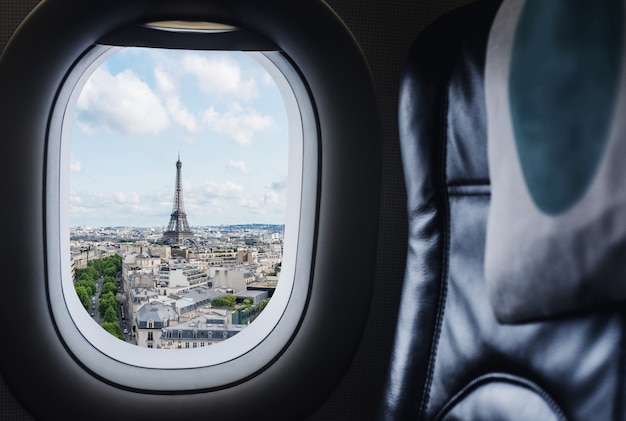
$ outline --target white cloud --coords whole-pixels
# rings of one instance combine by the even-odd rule
[[[272,118],[268,115],[264,115],[253,109],[244,109],[237,104],[234,104],[229,111],[223,113],[217,112],[213,106],[208,109],[203,113],[202,122],[211,130],[217,133],[225,135],[229,137],[236,143],[242,145],[247,145],[251,143],[256,133],[267,131],[275,128],[275,124]]]
[[[232,181],[227,181],[223,182],[206,182],[200,196],[196,196],[196,204],[200,206],[217,207],[225,209],[229,212],[244,214],[249,210],[258,208],[260,203],[251,196],[246,186]]]
[[[265,193],[263,203],[267,206],[276,205],[280,204],[280,199],[278,194],[274,191],[270,191]]]
[[[105,221],[119,221],[121,214],[123,220],[130,225],[135,224],[142,226],[151,225],[145,222],[151,219],[158,221],[157,225],[164,225],[168,222],[169,209],[172,205],[161,200],[161,193],[140,194],[136,192],[88,193],[80,193],[73,190],[70,193],[70,212],[73,220],[78,225],[82,225],[82,221],[96,220]],[[104,221],[101,225],[108,225]],[[114,222],[112,226],[118,224]]]
[[[175,83],[171,75],[162,69],[155,67],[154,72],[156,87],[156,92],[164,98],[165,106],[168,114],[174,122],[185,128],[189,133],[194,134],[198,133],[200,129],[196,116],[181,102],[181,98]]]
[[[70,172],[75,173],[80,173],[82,170],[82,163],[79,161],[72,159],[70,161]]]
[[[239,172],[244,175],[248,175],[250,172],[245,162],[243,161],[239,161],[229,160],[227,164],[227,168],[229,169],[233,169]]]
[[[227,57],[221,56],[213,58],[209,58],[196,54],[191,53],[185,55],[180,64],[182,70],[186,73],[194,76],[201,91],[207,94],[226,94],[246,101],[258,97],[259,93],[257,85],[254,79],[244,79],[242,75],[240,65],[233,60]]]
[[[113,195],[118,204],[135,204],[140,203],[139,195],[135,192],[128,193],[118,192],[114,192]]]
[[[157,134],[169,127],[170,123],[167,113],[159,99],[146,83],[140,80],[138,76],[131,70],[127,69],[113,77],[105,66],[100,66],[86,83],[77,103],[78,111],[79,127],[87,131],[103,128],[107,130],[116,131],[125,135],[130,135],[144,133]]]
[[[182,126],[190,133],[195,134],[200,131],[200,126],[198,123],[196,116],[192,113],[181,103],[180,98],[176,97],[166,98],[166,107],[169,114],[175,122]]]
[[[228,181],[224,182],[206,182],[203,190],[204,196],[210,199],[217,198],[227,198],[231,199],[233,198],[240,197],[246,193],[246,189],[243,185],[233,182]]]
[[[164,70],[160,68],[155,68],[153,73],[155,78],[156,88],[157,92],[161,94],[166,96],[177,95],[178,91],[172,79],[171,75]]]

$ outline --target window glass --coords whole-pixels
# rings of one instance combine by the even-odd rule
[[[96,323],[121,340],[147,348],[183,348],[172,338],[202,346],[228,339],[253,322],[270,300],[279,278],[282,260],[288,153],[288,134],[286,110],[280,91],[269,74],[251,55],[239,52],[196,51],[125,48],[109,57],[94,71],[82,89],[76,105],[71,134],[70,171],[70,249],[75,290],[81,302]]]

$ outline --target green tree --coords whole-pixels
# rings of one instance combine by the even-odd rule
[[[104,263],[102,259],[94,259],[88,262],[88,266],[93,267],[98,274],[99,274],[102,272],[103,266]]]
[[[110,292],[114,294],[116,293],[118,288],[116,283],[112,282],[106,282],[102,284],[101,292],[101,296]]]
[[[83,279],[95,281],[98,279],[99,273],[93,266],[88,266],[87,268],[81,269],[77,269],[75,273],[76,273],[76,278],[80,280],[84,280]]]
[[[105,276],[109,276],[116,277],[118,270],[117,272],[117,268],[115,264],[108,264],[103,268],[102,273]]]
[[[81,303],[85,309],[88,309],[90,304],[90,295],[86,288],[85,287],[80,285],[74,284],[75,290],[79,299]]]
[[[118,338],[119,339],[123,340],[125,339],[121,328],[118,322],[105,322],[101,324],[101,327],[112,335]]]
[[[110,306],[109,305],[106,309],[105,313],[103,318],[104,322],[117,322],[118,320],[118,316],[116,310]]]
[[[112,292],[108,292],[100,296],[99,307],[99,312],[100,316],[104,318],[108,307],[112,307],[116,313],[119,306],[119,302],[113,294]]]
[[[269,302],[269,299],[266,299],[260,302],[260,303],[256,305],[257,310],[260,312],[266,307]]]
[[[236,298],[234,295],[230,294],[223,295],[225,296],[215,298],[211,301],[211,305],[215,307],[234,307],[236,303]]]
[[[121,272],[122,268],[122,257],[119,255],[114,255],[107,258],[107,262],[115,265],[116,269],[117,272]]]
[[[74,285],[83,287],[88,291],[89,295],[90,296],[95,295],[97,291],[96,282],[92,280],[83,279],[75,283]]]
[[[75,270],[75,277],[78,281],[75,284],[75,289],[78,291],[77,287],[83,287],[87,292],[88,298],[85,302],[84,296],[79,295],[79,298],[87,310],[89,306],[89,298],[97,293],[96,282],[100,276],[104,276],[104,284],[101,293],[101,297],[109,292],[113,293],[113,299],[117,290],[116,277],[122,268],[122,258],[118,254],[104,258],[88,260],[86,268],[78,269]],[[107,302],[105,299],[104,306],[100,305],[102,317],[107,307]],[[114,309],[117,310],[118,301],[114,300],[116,304]],[[113,301],[111,301],[109,306],[113,306]]]

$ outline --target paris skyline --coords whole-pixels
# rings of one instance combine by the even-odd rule
[[[70,226],[166,226],[169,222],[175,190],[176,162],[180,153],[185,208],[190,225],[257,223],[284,223],[287,164],[287,123],[281,95],[271,78],[254,59],[242,53],[170,51],[131,48],[115,53],[90,77],[78,100],[72,130],[70,176]]]

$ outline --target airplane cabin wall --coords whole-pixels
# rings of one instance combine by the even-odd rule
[[[377,264],[369,319],[363,335],[362,342],[346,375],[326,401],[309,419],[310,421],[333,420],[366,420],[375,418],[382,394],[395,331],[396,317],[403,277],[406,248],[406,197],[398,139],[397,120],[398,85],[402,64],[412,42],[425,26],[450,9],[469,3],[469,0],[328,0],[327,2],[344,21],[360,45],[370,67],[379,102],[380,127],[383,140],[383,170]],[[38,0],[3,0],[0,6],[0,49],[4,47],[10,36],[31,9],[37,4]],[[4,381],[0,377],[0,420],[23,421],[32,419],[14,398]],[[306,379],[302,379],[303,393],[306,393]],[[346,248],[350,246],[350,239],[345,239]],[[345,262],[349,265],[357,265],[361,262]],[[4,287],[4,293],[10,293],[10,288]],[[8,285],[16,280],[5,280]],[[40,68],[45,72],[45,64]]]

